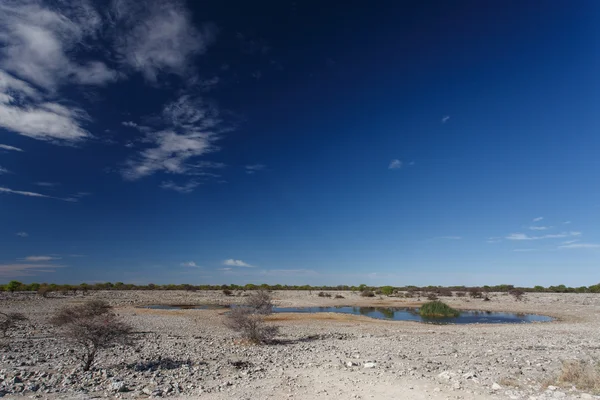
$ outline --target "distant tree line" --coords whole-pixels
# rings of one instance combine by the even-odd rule
[[[84,283],[76,285],[66,284],[31,283],[27,284],[14,280],[0,286],[0,291],[9,292],[35,292],[43,296],[53,293],[60,293],[65,295],[81,293],[85,294],[90,291],[107,290],[184,290],[188,291],[205,290],[225,290],[229,291],[244,290],[295,290],[318,291],[352,291],[391,296],[400,292],[407,292],[418,296],[422,294],[435,294],[441,296],[452,296],[452,292],[459,293],[468,293],[473,297],[480,294],[485,295],[486,292],[510,292],[516,290],[526,292],[573,293],[600,293],[600,283],[592,286],[570,287],[563,285],[545,287],[541,286],[527,287],[517,287],[506,284],[491,286],[474,287],[460,286],[428,286],[424,287],[412,286],[370,286],[363,284],[356,286],[342,285],[332,286],[286,285],[253,284],[239,285],[233,284],[211,285],[171,284],[160,285],[151,283],[144,285],[127,284],[122,282],[110,283],[112,282],[90,284]]]

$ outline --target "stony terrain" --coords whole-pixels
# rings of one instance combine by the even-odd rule
[[[598,360],[600,356],[600,294],[526,294],[523,302],[517,302],[510,296],[494,292],[489,302],[465,298],[443,298],[455,308],[541,313],[559,318],[555,322],[511,325],[433,325],[420,323],[376,320],[365,317],[336,314],[276,314],[269,317],[271,323],[282,326],[278,343],[253,347],[240,341],[223,323],[225,310],[152,310],[139,307],[148,304],[226,304],[240,302],[244,297],[228,297],[219,292],[112,291],[88,294],[87,298],[101,298],[110,302],[121,316],[135,327],[136,345],[130,348],[114,348],[100,354],[96,367],[90,372],[82,372],[72,347],[60,340],[55,329],[47,323],[47,317],[64,305],[84,301],[82,296],[56,296],[45,299],[38,296],[0,294],[1,311],[22,311],[32,323],[3,341],[0,350],[0,396],[15,397],[82,399],[104,397],[136,398],[163,397],[226,399],[408,398],[413,399],[553,399],[600,398],[571,386],[558,385],[554,382],[564,360]],[[274,291],[275,304],[282,306],[356,305],[387,306],[415,305],[419,300],[391,297],[362,298],[357,293],[343,292],[344,299],[321,298],[314,292]]]

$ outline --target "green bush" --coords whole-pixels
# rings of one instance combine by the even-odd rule
[[[390,286],[382,286],[380,289],[383,294],[387,296],[389,296],[393,294],[394,292],[394,287]]]
[[[460,313],[446,304],[440,301],[433,301],[424,304],[421,306],[419,312],[422,317],[458,317]]]

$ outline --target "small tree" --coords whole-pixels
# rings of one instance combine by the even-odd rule
[[[242,337],[255,344],[268,343],[277,335],[279,328],[275,326],[270,326],[265,323],[265,316],[271,314],[273,306],[271,295],[267,291],[259,290],[246,298],[244,304],[238,307],[233,308],[227,315],[226,325],[231,329],[240,333]]]
[[[111,347],[116,344],[128,345],[132,327],[119,319],[112,311],[112,307],[106,302],[99,300],[92,300],[80,305],[63,308],[51,319],[51,323],[61,328],[63,336],[66,340],[80,347],[83,351],[81,357],[84,371],[88,371],[91,367],[99,350]]]
[[[22,285],[22,283],[18,281],[14,280],[11,280],[6,286],[6,290],[12,293],[18,290]]]
[[[28,320],[23,314],[19,313],[8,313],[0,312],[0,329],[3,337],[7,337],[8,331],[18,326],[19,323]]]

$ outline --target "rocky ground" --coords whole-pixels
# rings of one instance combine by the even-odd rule
[[[56,330],[47,323],[48,317],[62,306],[83,301],[83,296],[42,298],[37,296],[0,294],[0,310],[23,312],[32,323],[3,341],[0,350],[0,396],[63,399],[177,397],[182,398],[237,399],[405,398],[414,399],[582,399],[600,398],[573,386],[555,383],[564,360],[598,360],[600,356],[600,294],[526,294],[524,301],[517,302],[510,296],[494,293],[489,302],[464,298],[443,298],[452,306],[458,308],[539,313],[556,317],[555,322],[511,325],[443,325],[377,320],[366,317],[336,314],[273,314],[268,322],[282,327],[277,343],[260,346],[245,345],[223,323],[225,310],[152,310],[139,307],[148,304],[228,304],[242,301],[243,297],[228,297],[219,292],[178,292],[109,291],[89,294],[86,298],[101,298],[110,302],[121,316],[135,327],[136,346],[129,348],[117,347],[101,353],[93,371],[82,372],[73,347],[61,341]],[[419,300],[388,297],[367,299],[350,292],[342,292],[344,299],[322,298],[315,292],[280,291],[274,293],[276,305],[290,307],[340,305],[399,306],[415,305]]]

